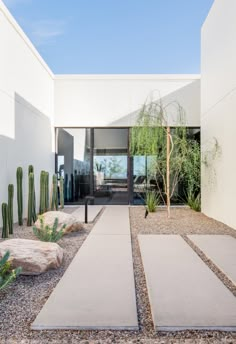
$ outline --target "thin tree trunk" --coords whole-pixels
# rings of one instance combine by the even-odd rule
[[[166,188],[167,206],[167,215],[169,219],[170,217],[170,128],[168,125],[167,130],[167,148],[166,155],[167,160],[166,173]]]

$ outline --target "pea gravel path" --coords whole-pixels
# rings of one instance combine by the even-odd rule
[[[231,344],[236,343],[236,333],[186,331],[173,333],[155,333],[153,326],[148,298],[146,285],[137,237],[138,234],[181,234],[187,242],[186,234],[229,234],[236,237],[236,232],[228,227],[203,215],[187,209],[180,208],[172,209],[172,218],[167,220],[165,210],[160,210],[154,214],[150,214],[145,221],[144,216],[144,207],[130,207],[132,243],[139,323],[140,331],[41,331],[37,332],[29,330],[31,324],[65,271],[74,256],[86,238],[91,228],[90,224],[84,232],[72,234],[63,238],[59,244],[66,250],[64,263],[60,269],[48,272],[40,276],[22,276],[4,292],[0,293],[0,344],[72,344],[76,343],[87,344],[107,344],[113,343],[122,344],[126,343],[157,344],[204,344],[208,343],[215,344]],[[31,228],[15,228],[15,237],[33,238]],[[216,274],[220,274],[216,267],[190,242],[189,242],[194,249]],[[229,281],[221,273],[220,277],[227,286]],[[233,286],[229,285],[229,289],[234,292]]]

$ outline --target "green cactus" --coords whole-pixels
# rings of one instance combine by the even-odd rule
[[[60,177],[60,208],[63,209],[64,207],[64,182],[63,177]]]
[[[52,189],[51,206],[51,210],[56,210],[54,209],[58,210],[58,198],[57,181],[57,177],[54,173],[52,180]]]
[[[2,290],[6,288],[12,281],[16,279],[17,276],[21,273],[22,269],[21,267],[17,267],[16,269],[12,269],[10,259],[9,261],[10,253],[11,252],[7,251],[0,260],[0,290]]]
[[[13,204],[14,190],[14,186],[13,184],[9,184],[8,189],[8,218],[9,230],[9,234],[13,234]]]
[[[30,173],[28,177],[28,211],[27,226],[32,226],[33,219],[33,215],[34,201],[34,173]]]
[[[35,187],[33,182],[33,199],[32,214],[32,218],[33,222],[35,222],[37,218],[36,211],[36,202]],[[28,170],[28,177],[30,174],[31,173],[35,174],[34,173],[34,169],[33,165],[29,165]]]
[[[2,238],[7,238],[9,237],[8,220],[8,205],[6,203],[2,203],[2,219],[3,223],[2,234]]]
[[[45,212],[45,171],[41,171],[40,176],[40,204],[39,213],[42,214]]]
[[[49,209],[49,173],[47,172],[45,172],[45,211],[48,211]]]
[[[23,174],[23,170],[20,166],[19,168],[18,166],[16,175],[17,179],[17,195],[18,213],[18,220],[19,226],[22,226],[23,224],[23,193],[22,188]]]

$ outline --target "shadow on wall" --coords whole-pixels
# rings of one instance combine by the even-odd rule
[[[184,110],[186,114],[186,126],[200,127],[200,80],[195,80],[189,84],[169,94],[162,98],[163,104],[168,104],[172,102],[177,102],[181,105]],[[122,117],[114,122],[110,123],[110,126],[133,126],[136,124],[141,108],[129,114]],[[157,96],[158,92],[154,92],[147,97],[150,99],[150,102],[159,99]],[[173,113],[173,118],[175,117]],[[173,125],[175,124],[173,121]]]
[[[39,186],[39,178],[41,170],[47,170],[50,174],[54,173],[55,153],[52,151],[53,135],[52,125],[50,119],[39,111],[23,98],[19,94],[15,93],[14,102],[15,139],[11,139],[3,135],[0,135],[0,203],[7,201],[7,192],[8,184],[13,183],[15,188],[14,207],[14,221],[18,220],[17,219],[16,194],[16,170],[18,166],[23,167],[24,176],[23,180],[24,194],[24,215],[26,215],[28,182],[27,177],[28,165],[33,164],[35,171],[35,182],[37,202],[37,207],[38,209]],[[7,113],[5,119],[7,122]],[[0,225],[1,223],[1,215],[0,217]]]

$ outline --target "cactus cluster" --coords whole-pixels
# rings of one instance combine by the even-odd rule
[[[2,219],[3,223],[2,234],[2,238],[8,238],[9,236],[8,219],[8,205],[6,203],[2,203]]]
[[[13,204],[14,190],[14,186],[13,184],[9,184],[8,189],[8,218],[9,230],[9,234],[13,234],[13,222],[14,224],[13,217]]]
[[[54,174],[52,178],[52,185],[51,202],[51,208],[52,212],[54,210],[58,210],[58,190],[57,179],[57,175]]]
[[[40,178],[40,201],[39,214],[42,214],[48,210],[49,206],[49,173],[45,171],[41,171]]]
[[[22,187],[23,175],[23,171],[22,167],[18,167],[17,170],[16,174],[17,182],[17,196],[18,214],[18,220],[19,226],[22,226],[23,224],[23,194]]]

